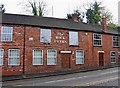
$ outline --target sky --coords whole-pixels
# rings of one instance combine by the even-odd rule
[[[42,1],[46,2],[47,6],[47,15],[45,16],[49,17],[64,18],[66,18],[66,14],[68,13],[72,13],[73,11],[74,10],[78,8],[80,8],[82,10],[86,9],[82,7],[86,7],[87,3],[90,3],[96,1],[94,0],[44,0]],[[30,13],[26,11],[24,7],[26,6],[24,6],[27,1],[28,0],[0,0],[0,2],[2,5],[3,3],[6,10],[6,13],[22,14],[28,14]],[[114,22],[118,22],[118,3],[120,0],[95,0],[97,1],[101,1],[103,6],[105,6],[107,10],[111,12],[114,18]],[[53,10],[53,14],[52,13]],[[53,9],[52,8],[53,6]]]

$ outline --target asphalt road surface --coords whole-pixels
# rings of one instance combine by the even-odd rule
[[[46,77],[38,78],[26,79],[22,80],[8,81],[2,83],[2,85],[4,88],[11,87],[18,87],[27,86],[25,87],[30,86],[45,86],[43,87],[47,86],[49,88],[51,86],[55,86],[57,87],[62,86],[66,87],[68,86],[73,88],[79,86],[77,87],[84,86],[112,86],[112,87],[110,88],[116,88],[114,87],[113,86],[116,86],[119,88],[120,88],[119,85],[119,80],[118,82],[119,76],[118,72],[119,70],[117,66],[116,68],[112,68],[101,70],[94,71],[84,72],[77,73],[64,75],[54,76]],[[104,87],[100,87],[102,88]]]

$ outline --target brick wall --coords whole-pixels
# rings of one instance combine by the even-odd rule
[[[99,56],[98,51],[104,51],[104,64],[105,66],[114,65],[110,63],[110,51],[116,51],[117,55],[117,64],[118,62],[118,48],[113,48],[112,45],[112,35],[104,34],[102,34],[102,47],[93,47],[93,33],[91,32],[83,32],[85,31],[79,32],[78,42],[79,40],[79,45],[77,46],[69,46],[69,30],[65,29],[62,29],[52,28],[51,37],[51,43],[49,44],[41,43],[40,40],[40,27],[38,27],[26,26],[24,29],[24,26],[14,25],[10,25],[14,27],[13,36],[13,41],[9,43],[0,42],[1,46],[0,47],[4,48],[5,51],[4,66],[2,67],[3,75],[19,75],[23,73],[23,60],[24,62],[24,69],[25,74],[34,74],[46,72],[51,72],[55,71],[64,70],[61,65],[62,61],[63,58],[61,58],[63,54],[60,54],[61,49],[63,51],[72,51],[72,54],[68,54],[70,55],[70,68],[68,69],[81,69],[94,68],[99,67]],[[12,67],[8,66],[8,52],[7,52],[9,48],[16,48],[20,49],[20,66],[16,66]],[[32,63],[32,50],[35,49],[42,49],[43,51],[43,65],[33,66]],[[50,49],[56,49],[57,51],[57,64],[55,65],[47,65],[47,50]],[[76,55],[75,51],[77,50],[83,50],[84,52],[84,64],[78,65],[76,63]],[[24,32],[25,34],[25,53],[24,52]],[[25,59],[24,56],[24,54],[25,55]]]
[[[1,42],[0,40],[0,48],[3,48],[4,50],[4,65],[0,68],[2,68],[2,75],[6,76],[9,75],[19,75],[23,73],[23,50],[24,38],[23,34],[24,36],[24,27],[23,26],[15,25],[2,25],[5,26],[9,26],[13,27],[13,41],[11,42]],[[8,66],[8,50],[10,49],[20,49],[20,65],[18,66]],[[0,26],[0,33],[1,31],[1,24]]]

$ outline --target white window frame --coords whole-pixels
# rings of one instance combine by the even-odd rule
[[[20,49],[9,49],[8,52],[8,65],[11,66],[19,66],[20,65]],[[18,50],[19,55],[17,56],[9,56],[11,50]],[[14,59],[17,58],[18,58],[19,62],[19,63],[12,63],[11,65],[10,61],[10,57],[11,58],[13,59],[14,57]]]
[[[93,33],[93,45],[95,46],[102,46],[102,34],[97,33]],[[96,44],[98,45],[95,44],[95,40],[100,40],[101,41],[101,45],[100,45]],[[94,36],[97,35],[101,35],[101,39],[95,39]]]
[[[32,64],[33,65],[43,65],[43,50],[41,49],[34,49],[32,55],[33,53],[32,57],[33,55]],[[42,52],[42,57],[41,55],[42,61],[42,63],[35,64],[34,62],[35,58],[34,54],[35,50],[41,50]],[[38,58],[40,59],[39,56]]]
[[[112,63],[116,63],[116,52],[115,51],[110,51],[110,62]],[[111,56],[111,53],[114,52],[115,52],[115,56]],[[112,62],[111,58],[115,58],[115,62]]]
[[[69,45],[73,46],[71,45],[75,46],[73,45],[78,46],[79,44],[78,39],[79,33],[75,31],[69,31]],[[72,40],[70,36],[71,36],[71,33],[77,33],[77,38],[76,36],[77,43],[75,44],[71,43],[75,40]]]
[[[84,51],[83,50],[76,50],[76,64],[84,64]],[[79,58],[77,55],[77,51],[81,51],[80,52],[82,51],[83,52],[83,56],[79,56]],[[82,57],[83,63],[81,62],[77,63],[78,61],[77,60],[78,58],[81,59]]]
[[[57,50],[53,49],[48,49],[47,52],[47,65],[57,65]],[[55,50],[55,51],[56,56],[54,57],[53,55],[54,59],[55,57],[56,63],[49,63],[49,61],[48,61],[50,56],[48,56],[48,51],[51,50]]]
[[[11,42],[12,41],[13,31],[13,27],[6,26],[2,26],[1,31],[1,41],[6,42]],[[11,36],[10,40],[3,40],[3,36],[4,34],[6,34],[4,35],[10,34]],[[11,33],[7,33],[3,33],[3,29],[7,29],[7,28],[11,29]]]
[[[120,57],[120,52],[118,52],[118,59],[120,59],[120,58],[119,55]]]
[[[4,49],[0,48],[0,52],[1,50],[2,52],[0,56],[0,66],[3,66],[4,58]]]
[[[119,38],[118,36],[112,36],[112,40],[113,47],[119,47]],[[118,46],[114,46],[114,42],[115,42],[113,39],[115,37],[117,37],[118,39],[117,43],[118,41]]]
[[[51,29],[49,29],[41,28],[40,31],[40,42],[45,43],[51,43],[51,32],[52,32]],[[50,40],[50,41],[46,41],[44,40],[43,42],[42,33],[43,30],[48,31],[50,31],[50,36],[49,34]]]

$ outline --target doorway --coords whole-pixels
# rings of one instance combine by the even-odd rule
[[[70,68],[70,54],[61,54],[61,67],[65,69]]]
[[[99,66],[104,66],[104,53],[99,53]]]

